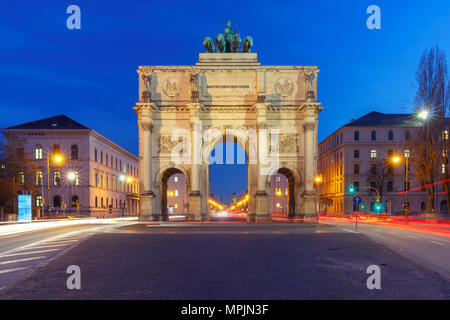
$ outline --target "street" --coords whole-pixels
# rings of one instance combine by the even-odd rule
[[[210,299],[286,299],[450,299],[450,282],[439,274],[401,255],[361,234],[341,226],[319,223],[289,224],[285,223],[269,224],[234,223],[133,223],[111,226],[95,232],[86,231],[81,233],[85,239],[81,241],[75,236],[58,240],[63,244],[67,241],[73,241],[71,248],[47,263],[38,266],[24,277],[10,283],[0,293],[0,299]],[[66,286],[68,265],[78,265],[81,271],[81,290],[69,290]],[[369,290],[365,284],[369,275],[366,271],[371,264],[381,267],[381,290]],[[15,260],[18,258],[5,256],[1,261]]]

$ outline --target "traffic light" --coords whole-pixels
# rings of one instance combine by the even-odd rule
[[[348,191],[351,195],[352,194],[355,192],[355,189],[353,185],[350,185],[348,189]]]
[[[361,209],[364,210],[365,209],[365,205],[363,204],[361,204]]]
[[[381,205],[379,204],[378,203],[375,207],[375,208],[377,212],[381,211]]]

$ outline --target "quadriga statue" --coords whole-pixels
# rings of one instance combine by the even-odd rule
[[[246,36],[242,44],[241,51],[244,52],[251,52],[251,48],[253,45],[253,40],[251,36]]]
[[[216,38],[217,52],[221,53],[225,52],[226,46],[226,41],[224,36],[222,35],[224,34],[218,34]]]
[[[212,53],[215,51],[215,47],[213,42],[211,38],[209,37],[205,37],[203,41],[203,45],[207,52]]]

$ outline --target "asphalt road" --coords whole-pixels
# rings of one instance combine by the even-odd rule
[[[96,234],[81,242],[51,262],[37,268],[25,278],[0,291],[0,299],[126,299],[249,299],[253,300],[266,299],[450,299],[450,282],[436,272],[431,271],[360,234],[346,231],[340,227],[318,224],[213,224],[153,224],[137,224],[117,229],[113,232]],[[66,286],[67,275],[66,270],[68,265],[78,265],[81,270],[81,290],[69,290]],[[365,283],[369,276],[366,271],[369,265],[378,265],[381,269],[381,290],[369,290]]]
[[[11,282],[23,276],[35,267],[44,264],[91,235],[102,231],[110,226],[103,224],[97,224],[87,223],[68,226],[58,227],[36,231],[33,231],[0,237],[0,289],[3,288]]]
[[[320,221],[327,224],[332,224],[348,231],[356,231],[367,236],[371,239],[390,248],[400,254],[439,273],[450,280],[450,226],[439,225],[435,226],[417,223],[409,224],[387,223],[358,223],[357,229],[355,229],[355,223],[338,219],[321,219]]]

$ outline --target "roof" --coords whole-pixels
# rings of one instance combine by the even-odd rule
[[[374,127],[397,126],[406,126],[408,127],[421,125],[419,121],[418,123],[416,114],[387,114],[373,111],[355,120],[352,120],[343,127]],[[445,123],[450,123],[450,118],[445,118]]]
[[[12,129],[29,129],[36,130],[34,129],[43,130],[89,130],[91,129],[73,120],[65,115],[60,115],[52,117],[22,124],[14,126],[8,127],[7,130]]]
[[[343,126],[350,127],[362,127],[366,126],[370,127],[395,126],[417,126],[417,121],[414,114],[387,114],[373,111],[355,120],[351,121]]]

